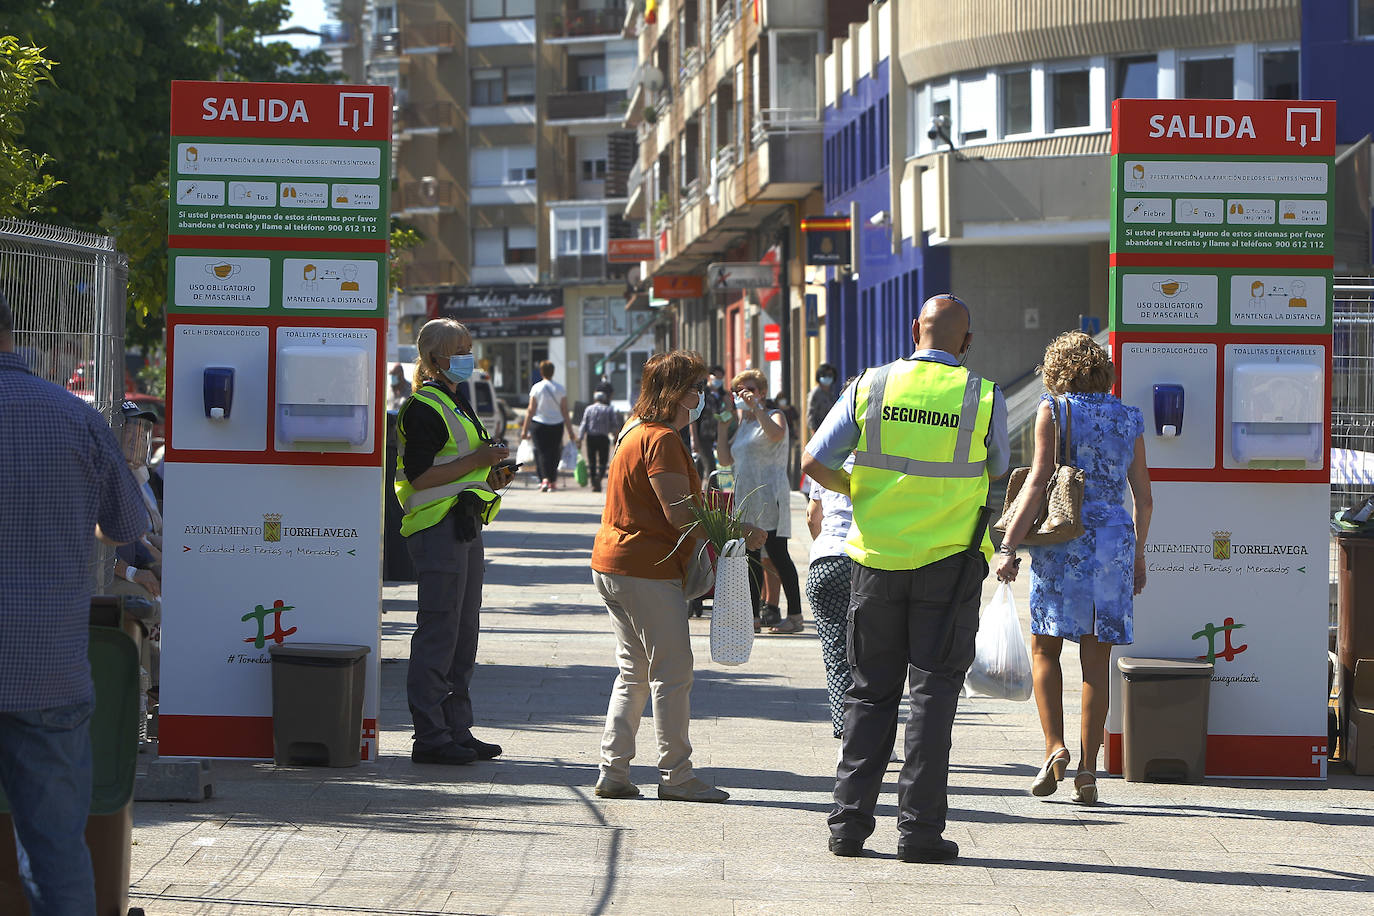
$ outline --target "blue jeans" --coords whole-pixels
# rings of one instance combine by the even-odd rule
[[[84,836],[92,795],[92,750],[88,725],[95,705],[87,703],[21,712],[0,712],[0,780],[13,816],[19,873],[34,916],[63,916],[94,913],[96,905],[91,857]]]

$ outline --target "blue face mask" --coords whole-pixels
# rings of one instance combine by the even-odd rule
[[[457,384],[469,378],[474,370],[475,366],[475,355],[468,353],[453,356],[449,358],[449,368],[443,371],[443,375],[452,383]]]
[[[702,413],[704,405],[704,397],[699,391],[697,404],[689,410],[689,422],[694,423],[698,420]]]
[[[829,386],[834,382],[834,376],[827,374],[819,377],[819,383]]]

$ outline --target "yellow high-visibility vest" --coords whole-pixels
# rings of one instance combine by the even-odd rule
[[[966,369],[926,360],[900,360],[865,372],[857,382],[855,414],[861,433],[850,483],[854,525],[845,546],[849,556],[863,566],[883,570],[913,570],[966,550],[972,538],[980,506],[984,505],[988,492],[987,449],[995,386]],[[981,549],[990,562],[992,543],[985,533]]]
[[[416,491],[406,476],[404,467],[405,439],[404,428],[398,424],[399,445],[394,490],[405,513],[400,532],[406,536],[435,525],[445,518],[461,493],[471,491],[486,503],[482,517],[483,524],[492,521],[499,510],[500,498],[487,483],[490,468],[481,467],[448,484]],[[418,387],[410,397],[433,408],[443,419],[448,432],[448,440],[434,458],[434,467],[449,463],[474,452],[482,441],[475,423],[461,413],[447,391],[438,386]]]

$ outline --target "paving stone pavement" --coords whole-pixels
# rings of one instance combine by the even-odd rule
[[[1099,807],[1076,806],[1067,788],[1043,801],[1026,794],[1043,750],[1034,704],[978,699],[962,701],[954,735],[948,835],[962,846],[958,864],[913,866],[895,860],[894,764],[878,808],[879,827],[863,860],[833,858],[825,847],[837,744],[830,734],[820,651],[809,611],[804,635],[759,637],[749,664],[731,669],[709,662],[708,618],[691,621],[697,665],[691,738],[700,775],[733,793],[727,805],[672,804],[656,800],[652,723],[646,714],[633,778],[647,793],[637,800],[600,800],[592,794],[604,715],[614,674],[613,637],[587,568],[602,497],[574,487],[549,495],[518,483],[487,537],[486,589],[474,696],[479,736],[505,746],[501,759],[453,768],[412,766],[404,678],[414,615],[414,585],[393,584],[383,591],[381,758],[353,769],[277,768],[265,762],[214,762],[215,798],[199,803],[138,803],[135,816],[131,902],[153,914],[616,914],[796,914],[1256,912],[1369,913],[1374,889],[1374,783],[1335,767],[1327,783],[1265,781],[1150,786],[1103,778]],[[792,551],[803,571],[809,545],[799,497],[794,508]],[[1070,731],[1077,730],[1077,687],[1066,698]],[[1065,672],[1078,666],[1072,646],[1065,645]],[[1027,618],[1024,574],[1018,588],[1023,618]]]

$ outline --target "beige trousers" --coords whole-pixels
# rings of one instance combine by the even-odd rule
[[[607,606],[617,640],[618,675],[612,689],[602,743],[601,772],[604,777],[628,782],[630,761],[634,756],[637,729],[647,700],[652,700],[653,719],[658,745],[659,776],[661,784],[678,785],[692,778],[691,747],[688,737],[693,664],[688,622],[689,614],[680,581],[660,580],[593,572],[593,580]]]

